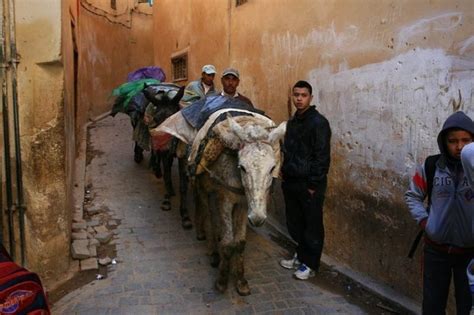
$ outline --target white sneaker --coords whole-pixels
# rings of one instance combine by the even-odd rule
[[[289,259],[286,260],[284,259],[280,261],[280,265],[284,268],[289,269],[298,269],[301,263],[298,259],[297,257],[297,253],[295,253],[293,257]]]
[[[315,276],[315,272],[310,268],[303,263],[299,266],[299,268],[294,272],[294,276],[298,279],[302,280],[306,280],[310,278]]]

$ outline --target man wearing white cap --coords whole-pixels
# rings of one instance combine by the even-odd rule
[[[216,91],[214,85],[214,80],[216,72],[215,66],[210,64],[202,66],[202,74],[200,79],[195,81],[190,82],[186,87],[182,98],[180,102],[181,107],[185,107],[189,105],[193,102],[204,98],[207,96],[215,95]]]
[[[240,82],[240,75],[237,69],[231,68],[226,68],[223,72],[221,79],[222,87],[223,85],[223,90],[221,93],[222,96],[233,97],[238,99],[248,104],[253,107],[254,107],[250,99],[237,92],[237,88]]]

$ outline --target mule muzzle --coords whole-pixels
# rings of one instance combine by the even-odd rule
[[[265,223],[266,219],[266,216],[262,216],[251,214],[249,216],[248,214],[248,219],[251,225],[256,227],[260,227],[261,226]]]

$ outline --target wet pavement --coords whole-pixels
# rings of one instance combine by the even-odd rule
[[[318,284],[316,278],[309,282],[294,279],[291,272],[280,267],[277,262],[287,251],[273,241],[249,229],[245,254],[246,275],[251,288],[251,295],[246,297],[239,296],[230,282],[226,294],[221,294],[212,289],[218,271],[210,266],[205,243],[196,239],[194,230],[185,230],[181,228],[177,205],[178,197],[173,198],[171,211],[159,210],[164,193],[164,186],[162,180],[157,179],[147,165],[148,155],[140,165],[133,162],[133,144],[131,140],[131,129],[128,117],[119,115],[114,118],[108,117],[91,125],[89,129],[89,163],[86,168],[85,182],[91,195],[91,203],[107,210],[110,219],[121,223],[114,229],[115,235],[112,241],[115,245],[117,264],[108,266],[105,279],[97,280],[69,293],[56,302],[52,310],[54,314],[326,314],[364,314],[371,313],[348,301],[345,296]],[[175,167],[175,189],[177,184]]]

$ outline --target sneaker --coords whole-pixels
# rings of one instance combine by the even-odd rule
[[[298,259],[297,257],[297,253],[295,253],[293,257],[289,259],[286,260],[284,259],[280,261],[280,265],[284,268],[289,269],[298,269],[301,263]]]
[[[294,273],[294,276],[298,279],[302,280],[306,280],[310,278],[315,276],[315,273],[311,268],[307,267],[303,262],[299,267]]]

